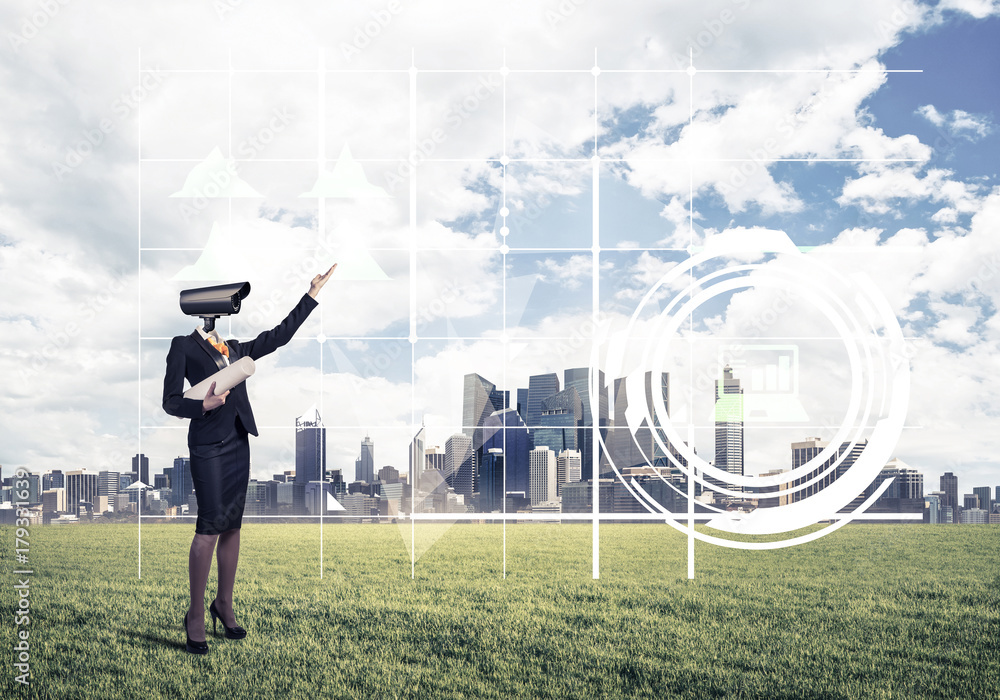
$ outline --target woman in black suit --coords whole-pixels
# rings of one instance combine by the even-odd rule
[[[244,344],[236,340],[222,341],[217,332],[207,333],[200,327],[191,335],[174,337],[167,355],[162,407],[170,415],[190,419],[188,434],[191,474],[198,505],[196,528],[189,554],[190,607],[184,619],[188,652],[202,654],[207,652],[204,619],[204,598],[213,555],[217,545],[218,585],[216,596],[209,608],[214,623],[221,618],[227,639],[242,639],[247,633],[237,624],[233,608],[233,593],[239,553],[241,523],[250,473],[249,434],[258,435],[244,382],[216,397],[212,384],[204,400],[188,399],[183,396],[185,378],[193,386],[239,358],[248,356],[255,360],[268,354],[287,343],[317,304],[316,297],[335,269],[335,264],[327,272],[312,279],[309,290],[279,325]]]

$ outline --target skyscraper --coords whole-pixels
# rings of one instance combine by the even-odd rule
[[[411,442],[409,457],[409,483],[414,486],[418,486],[420,483],[421,476],[426,466],[425,438],[425,430],[422,425]]]
[[[542,409],[542,402],[546,399],[559,392],[560,388],[558,376],[554,373],[535,375],[529,377],[529,383],[527,399],[527,414],[526,423],[529,429],[533,430],[540,425],[540,420]]]
[[[524,422],[514,409],[507,409],[495,413],[488,419],[484,433],[486,437],[483,447],[484,453],[491,449],[500,449],[504,457],[504,465],[506,472],[506,492],[516,491],[527,493],[529,488],[529,454],[534,445],[533,440]]]
[[[387,465],[378,470],[377,476],[377,480],[384,484],[397,483],[400,481],[400,475],[398,470],[394,467],[390,465]]]
[[[516,391],[516,411],[526,425],[527,421],[528,389],[526,388],[518,388]]]
[[[50,472],[43,475],[43,490],[46,490],[65,487],[64,473],[59,469],[55,469]]]
[[[296,433],[295,481],[301,483],[307,483],[311,481],[322,481],[326,471],[326,432],[317,409],[313,406],[309,411],[296,419]]]
[[[486,420],[493,412],[507,408],[509,392],[498,390],[495,385],[478,374],[473,373],[465,375],[463,389],[463,417],[462,432],[473,438],[473,449],[480,450],[484,438],[481,430],[477,430],[478,426],[483,426]]]
[[[557,494],[556,467],[556,454],[545,445],[532,450],[530,454],[530,479],[529,496],[532,506],[543,502],[554,500]]]
[[[642,455],[642,463],[660,467],[665,467],[669,466],[666,454],[657,441],[657,434],[662,442],[666,442],[665,434],[657,430],[666,420],[669,413],[669,373],[664,372],[660,373],[660,380],[655,390],[659,393],[658,399],[662,400],[666,415],[660,416],[658,406],[658,402],[654,401],[654,392],[653,373],[648,371],[643,374],[643,382],[647,412],[642,425],[636,430],[635,437],[636,442]],[[653,424],[651,428],[648,423],[648,416],[652,416]],[[668,447],[674,452],[673,445]]]
[[[259,516],[266,514],[267,486],[265,482],[259,482],[254,479],[250,479],[248,483],[245,501],[244,512],[245,516]]]
[[[80,502],[93,504],[97,502],[99,486],[99,474],[84,470],[69,471],[65,474],[67,507],[67,511],[72,514],[77,514]]]
[[[437,470],[443,475],[446,467],[445,463],[446,457],[445,452],[438,446],[434,446],[425,449],[425,470]]]
[[[656,441],[653,430],[659,427],[666,418],[658,415],[656,405],[653,401],[653,390],[652,372],[648,371],[642,376],[645,393],[646,405],[638,407],[637,415],[643,416],[639,425],[630,426],[627,419],[629,406],[627,386],[628,382],[627,378],[619,378],[614,381],[613,427],[609,429],[607,442],[616,466],[620,469],[635,466],[668,466],[668,461],[663,450]],[[663,372],[660,376],[658,389],[668,416],[669,414],[669,373]],[[673,446],[668,446],[672,454],[677,454]],[[648,425],[650,415],[653,419],[653,426]],[[660,432],[660,439],[665,442],[665,436]]]
[[[143,454],[136,454],[131,461],[131,472],[138,474],[138,480],[147,485],[150,485],[149,476],[149,459]]]
[[[292,515],[302,515],[306,514],[305,501],[305,492],[306,484],[301,482],[292,481],[277,484],[276,502],[278,511]]]
[[[744,438],[743,391],[739,379],[733,377],[732,368],[727,364],[723,369],[723,378],[716,381],[715,402],[715,461],[714,466],[734,476],[744,476]],[[733,491],[742,491],[742,487],[728,482],[726,487]],[[720,485],[719,481],[710,477],[707,480],[714,485]]]
[[[580,450],[583,414],[582,402],[576,388],[570,387],[551,396],[543,401],[538,426],[533,433],[534,446],[547,446],[556,453],[566,450]]]
[[[864,496],[866,498],[872,495],[881,484],[888,479],[892,480],[887,488],[873,506],[874,510],[886,510],[894,512],[915,511],[923,508],[924,504],[923,475],[918,471],[910,467],[898,458],[893,458],[882,469],[879,476],[866,490]]]
[[[943,492],[933,492],[924,496],[924,503],[923,522],[927,524],[939,524],[943,522],[941,515],[941,500],[943,497]]]
[[[322,481],[312,481],[304,484],[304,491],[305,507],[307,514],[315,516],[321,515],[327,512],[327,495],[331,492],[328,484]]]
[[[495,512],[503,510],[505,494],[504,489],[504,457],[503,450],[498,448],[490,448],[485,450],[485,454],[479,470],[479,493],[480,511],[485,512]]]
[[[460,432],[447,439],[445,449],[445,472],[446,480],[456,493],[464,496],[467,504],[472,494],[476,489],[476,453],[473,447],[472,438]]]
[[[557,495],[562,495],[563,484],[581,481],[582,468],[580,451],[564,450],[557,455],[556,463],[557,469]]]
[[[360,456],[356,459],[355,468],[355,480],[369,483],[373,483],[375,479],[374,460],[374,443],[367,435],[362,442]]]
[[[27,480],[27,489],[17,489],[17,491],[22,493],[26,490],[27,494],[27,499],[15,498],[11,500],[31,504],[41,503],[41,494],[43,493],[42,482],[42,478],[39,474],[33,473],[28,473],[24,480]]]
[[[99,471],[99,488],[98,495],[103,496],[115,496],[119,492],[120,480],[120,473],[116,471]]]
[[[989,487],[974,487],[972,490],[974,494],[978,495],[979,499],[979,507],[989,513],[992,511],[991,490]]]
[[[958,523],[961,507],[961,505],[958,501],[958,477],[951,472],[946,472],[940,478],[940,484],[939,489],[946,495],[942,504],[942,509],[949,507],[952,509],[953,517],[953,523]]]
[[[178,506],[188,503],[188,498],[193,490],[193,484],[190,465],[190,459],[186,457],[176,457],[173,462],[173,468],[171,474],[171,505]]]
[[[579,441],[579,449],[581,453],[581,464],[583,479],[589,479],[592,474],[594,447],[597,442],[594,436],[594,430],[601,430],[601,434],[606,438],[609,424],[609,405],[605,375],[602,369],[598,371],[597,397],[593,400],[590,394],[590,368],[564,369],[564,378],[565,388],[575,388],[580,397],[582,406],[581,437]]]
[[[132,473],[127,474],[121,474],[119,478],[119,493],[126,490],[138,478]]]
[[[610,431],[608,445],[613,462],[619,469],[636,466],[643,462],[629,429],[626,414],[628,403],[626,387],[626,378],[616,378],[613,383],[613,426]]]
[[[812,496],[830,485],[845,474],[853,465],[860,456],[869,442],[865,439],[852,445],[848,442],[843,443],[837,451],[821,465],[815,468],[804,477],[795,478],[792,482],[792,486],[798,486],[813,480],[840,458],[839,466],[829,471],[823,478],[790,495],[791,501],[796,502]],[[791,444],[791,467],[795,469],[807,463],[821,453],[830,443],[817,437],[810,437],[802,441]],[[844,508],[851,511],[858,507],[867,496],[863,493],[859,495]],[[874,491],[873,487],[866,492],[868,496]],[[877,479],[875,485],[880,484],[882,479]]]

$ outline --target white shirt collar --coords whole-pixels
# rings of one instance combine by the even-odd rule
[[[224,342],[216,329],[213,329],[212,333],[207,333],[202,326],[196,328],[201,337],[207,340],[211,337],[216,343],[222,343]],[[223,359],[227,366],[231,363],[228,356],[223,355]]]
[[[222,343],[223,341],[215,328],[211,333],[206,332],[202,326],[200,326],[196,329],[203,339],[207,339],[211,337],[217,342]]]

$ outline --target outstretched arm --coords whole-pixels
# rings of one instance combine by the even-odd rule
[[[311,281],[309,290],[281,323],[273,329],[260,333],[254,340],[244,344],[244,354],[248,355],[255,360],[268,354],[289,342],[295,333],[311,312],[318,304],[316,297],[336,268],[336,263],[324,274],[318,275]]]
[[[325,274],[318,274],[311,281],[308,295],[315,299],[319,292],[329,279],[337,266],[336,262]]]

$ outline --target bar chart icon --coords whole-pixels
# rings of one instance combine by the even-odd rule
[[[794,344],[740,344],[720,347],[720,362],[727,363],[732,367],[735,376],[743,380],[744,392],[744,420],[748,422],[804,422],[808,420],[808,416],[799,399],[799,347]]]

